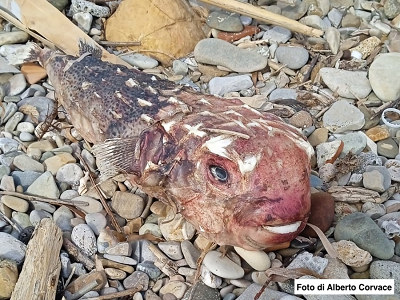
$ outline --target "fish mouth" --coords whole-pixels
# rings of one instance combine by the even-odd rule
[[[284,225],[276,225],[268,226],[266,225],[262,226],[263,229],[268,231],[272,233],[279,234],[286,234],[295,233],[300,227],[302,223],[302,221],[298,221],[293,223]]]

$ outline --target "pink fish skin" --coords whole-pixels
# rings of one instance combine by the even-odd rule
[[[32,52],[44,66],[56,91],[57,98],[67,111],[74,126],[87,141],[94,143],[100,170],[110,175],[116,171],[125,172],[133,183],[150,195],[172,206],[197,228],[199,232],[220,245],[234,245],[250,250],[267,248],[292,240],[302,231],[307,221],[310,209],[310,160],[313,150],[299,130],[289,125],[275,115],[258,111],[244,104],[239,99],[225,99],[199,93],[192,90],[135,70],[101,61],[94,55],[85,54],[78,58],[54,53],[52,50],[36,48]]]

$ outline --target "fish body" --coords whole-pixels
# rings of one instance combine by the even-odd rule
[[[35,48],[36,55],[46,69],[50,80],[55,89],[57,98],[68,113],[75,128],[88,141],[94,143],[100,170],[106,173],[124,172],[134,184],[150,195],[172,206],[209,239],[221,245],[235,245],[249,250],[262,249],[289,241],[297,236],[305,226],[310,210],[310,160],[313,150],[299,130],[287,124],[275,115],[258,111],[236,99],[224,99],[195,92],[190,89],[139,71],[101,61],[94,55],[83,54],[80,58],[57,54],[49,50]]]

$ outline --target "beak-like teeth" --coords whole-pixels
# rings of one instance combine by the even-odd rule
[[[280,234],[286,234],[296,232],[301,225],[301,221],[300,221],[286,225],[280,226],[262,226],[264,229],[269,231],[273,233]]]

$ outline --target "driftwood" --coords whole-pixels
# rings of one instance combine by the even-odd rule
[[[108,52],[80,29],[76,26],[65,16],[51,4],[45,0],[0,0],[0,16],[12,23],[20,29],[28,33],[32,36],[41,41],[47,46],[51,48],[57,48],[70,55],[79,56],[79,41],[83,40],[90,44],[95,45],[102,50],[102,59],[106,61],[131,67],[131,66],[118,57]],[[44,18],[44,16],[51,16],[50,23],[48,18]],[[62,27],[62,34],[59,33]]]
[[[242,14],[253,18],[262,21],[272,24],[281,26],[286,28],[292,31],[304,34],[309,36],[313,36],[318,37],[325,33],[321,30],[317,29],[307,26],[289,18],[282,16],[254,6],[253,5],[233,0],[201,0],[204,2],[220,7],[224,9]]]
[[[85,254],[76,246],[70,241],[68,239],[64,238],[63,243],[63,245],[68,254],[73,257],[76,261],[80,262],[84,265],[86,269],[91,270],[95,268],[95,263]]]
[[[327,192],[331,194],[336,201],[340,202],[355,203],[360,202],[364,203],[365,202],[382,203],[381,197],[379,193],[365,188],[360,187],[340,186],[334,186],[329,188]]]
[[[12,295],[11,300],[31,299],[31,300],[40,299],[46,299],[48,300],[55,299],[56,292],[61,266],[59,255],[62,243],[62,232],[58,226],[49,218],[45,218],[40,223],[36,229],[32,238],[28,244],[25,260],[22,270]]]

